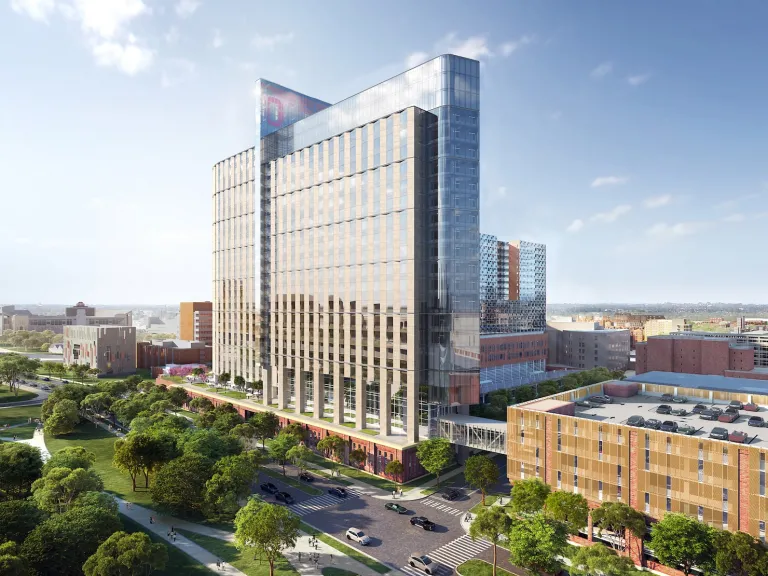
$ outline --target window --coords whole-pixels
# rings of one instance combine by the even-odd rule
[[[704,470],[703,449],[702,444],[699,444],[698,465],[698,481],[703,483],[704,479]]]
[[[703,521],[704,515],[704,510],[703,506],[698,506],[697,515],[697,517],[699,521]]]
[[[603,499],[603,484],[602,480],[599,480],[598,483],[598,497],[601,502]]]
[[[760,520],[758,524],[759,524],[759,539],[763,542],[765,542],[765,521],[761,520]]]
[[[672,482],[671,476],[667,475],[666,478],[666,496],[671,498]]]
[[[723,448],[722,457],[722,463],[725,465],[729,464],[728,463],[728,450],[727,448]]]
[[[524,470],[524,464],[521,460],[520,465],[520,477],[523,478],[525,477]]]
[[[671,512],[671,502],[672,502],[671,498],[667,497],[666,500],[666,510],[667,512]]]
[[[765,454],[761,452],[760,456],[759,471],[759,496],[765,496],[765,487],[766,483],[765,478]]]
[[[604,441],[600,440],[598,442],[598,460],[601,461],[602,461],[603,451],[603,442]]]
[[[574,492],[578,492],[578,476],[575,472],[573,478],[573,480]]]
[[[646,514],[650,513],[650,494],[646,491],[644,496],[645,504],[645,512]]]
[[[672,447],[671,438],[667,438],[666,441],[666,452],[667,454],[671,454],[672,451],[671,448]]]
[[[557,471],[557,487],[559,490],[562,486],[562,475],[561,471]]]

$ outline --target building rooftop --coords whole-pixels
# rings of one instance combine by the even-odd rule
[[[549,412],[570,404],[572,403],[570,402],[553,399],[544,399],[540,400],[534,401],[526,404],[526,408],[531,410],[535,410],[545,412]]]
[[[485,418],[467,415],[455,414],[446,414],[440,416],[440,420],[449,421],[455,424],[468,425],[474,425],[479,426],[485,429],[493,429],[502,432],[506,432],[507,428],[507,422],[503,421],[493,420]]]
[[[520,336],[541,335],[545,334],[543,330],[538,330],[540,331],[522,332],[494,333],[481,333],[480,336],[481,339],[488,338],[496,338],[503,337]]]
[[[705,375],[652,371],[628,378],[626,381],[692,388],[703,390],[719,390],[736,393],[759,394],[768,394],[768,381],[762,380],[752,380],[744,378],[735,378],[716,375]]]

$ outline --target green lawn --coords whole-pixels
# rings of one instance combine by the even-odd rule
[[[370,474],[359,469],[348,466],[342,464],[338,464],[338,469],[343,475],[358,481],[368,484],[386,491],[391,491],[393,488],[393,482],[388,479]],[[313,454],[310,458],[310,462],[328,469],[332,469],[333,462],[317,454]],[[407,491],[414,487],[405,485],[402,490]]]
[[[118,470],[112,466],[112,461],[116,436],[88,422],[84,422],[79,425],[72,434],[56,437],[46,435],[45,440],[48,450],[52,453],[61,448],[72,446],[82,446],[96,454],[96,461],[93,467],[100,475],[104,483],[105,490],[113,493],[129,501],[144,505],[151,505],[152,501],[148,490],[143,490],[143,481],[143,477],[137,478],[137,484],[142,487],[133,493],[130,475]]]
[[[494,504],[498,499],[500,495],[496,494],[486,494],[486,504],[487,505],[483,506],[482,502],[475,505],[470,511],[474,514],[476,514],[485,507],[486,508]],[[506,508],[507,504],[511,499],[508,495],[501,495],[506,497],[505,506]]]
[[[179,529],[176,531],[226,562],[249,576],[265,576],[269,574],[269,564],[254,552],[240,552],[233,543]],[[275,563],[275,576],[295,576],[299,574],[287,560],[283,559]]]
[[[30,439],[32,438],[37,425],[36,423],[30,424],[18,427],[10,428],[4,431],[0,429],[0,436],[8,438],[12,438],[15,434],[18,440],[26,439]]]
[[[379,430],[375,429],[365,428],[359,431],[365,434],[374,436],[380,434]]]
[[[284,483],[294,487],[311,495],[320,495],[324,493],[321,490],[317,489],[305,482],[302,482],[295,478],[289,475],[283,475],[280,473],[268,468],[263,467],[259,469],[259,473],[279,480]]]
[[[39,418],[41,413],[41,406],[25,406],[21,407],[14,407],[0,408],[0,426],[17,424],[27,422],[29,418]]]
[[[302,521],[301,524],[301,530],[310,535],[314,536],[319,540],[357,561],[380,574],[388,573],[390,569],[384,565],[355,549],[316,529],[312,526]]]
[[[236,399],[246,399],[246,393],[240,391],[226,390],[227,391],[222,391],[218,392],[218,394]]]
[[[492,576],[493,572],[493,568],[491,564],[481,560],[473,559],[461,564],[457,569],[458,574],[461,576]],[[497,576],[515,576],[510,572],[505,570],[497,566],[496,573]]]
[[[214,572],[201,564],[178,548],[172,545],[168,545],[164,540],[153,533],[146,532],[154,543],[164,543],[168,551],[168,562],[165,569],[160,571],[153,571],[151,574],[161,576],[176,576],[180,574],[193,576],[214,574]],[[129,518],[121,514],[120,518],[124,526],[124,531],[131,533],[144,531],[140,525]]]
[[[434,474],[427,474],[409,482],[404,485],[404,491],[410,488],[419,487],[435,479],[436,478]],[[441,489],[446,481],[442,479],[446,474],[459,467],[460,466],[455,463],[441,472]],[[450,481],[450,478],[447,480]]]
[[[4,389],[0,389],[0,404],[27,401],[32,400],[38,397],[38,394],[32,392],[20,390],[16,393],[15,389],[12,393],[9,389],[2,388]]]
[[[356,573],[342,569],[333,567],[324,567],[321,571],[322,576],[358,576]]]
[[[192,384],[195,386],[203,388],[208,388],[208,383],[202,382],[193,382]]]

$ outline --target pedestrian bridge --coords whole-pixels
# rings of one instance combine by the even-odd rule
[[[437,421],[437,436],[448,439],[452,444],[503,454],[507,454],[506,436],[508,423],[500,421],[460,414],[441,414]]]

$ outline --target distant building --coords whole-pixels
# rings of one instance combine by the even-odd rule
[[[480,393],[483,395],[495,390],[515,387],[546,379],[546,364],[548,352],[548,339],[544,331],[538,332],[503,334],[484,334],[480,336]]]
[[[768,370],[755,370],[754,348],[748,344],[724,338],[714,338],[683,336],[653,336],[647,342],[638,344],[636,350],[636,374],[640,375],[647,372],[673,372],[689,374],[712,375],[747,378],[768,379]]]
[[[754,363],[755,367],[764,368],[768,368],[768,331],[762,330],[756,330],[754,331],[739,333],[726,333],[704,332],[700,331],[692,332],[674,332],[670,335],[677,337],[706,338],[704,339],[725,339],[731,342],[748,345],[754,349]]]
[[[180,340],[202,342],[209,346],[213,346],[212,323],[212,302],[183,302],[180,304],[179,323],[179,336]]]
[[[4,306],[0,313],[10,319],[10,324],[4,325],[6,329],[15,330],[40,331],[49,330],[62,335],[66,326],[132,326],[132,315],[130,311],[100,310],[90,306],[86,306],[83,302],[78,302],[75,306],[67,307],[63,315],[42,315],[32,314],[29,310],[17,309],[13,306]]]
[[[651,319],[646,321],[643,327],[646,341],[650,337],[662,335],[668,335],[674,332],[691,331],[691,323],[685,319]]]
[[[598,367],[603,367],[613,370],[626,370],[629,364],[630,342],[630,331],[625,329],[603,329],[598,322],[572,322],[554,323],[550,322],[547,327],[548,345],[548,364],[583,369],[590,369]]]
[[[151,369],[157,367],[161,367],[171,364],[210,364],[212,360],[212,347],[198,341],[172,340],[156,340],[149,342],[138,342],[136,349],[136,366],[140,369]]]
[[[92,368],[98,369],[100,375],[120,375],[136,373],[136,328],[128,326],[64,326],[64,343],[63,362],[68,365],[79,364],[87,364]]]
[[[54,343],[49,346],[48,352],[51,354],[63,354],[64,347],[63,343]]]

